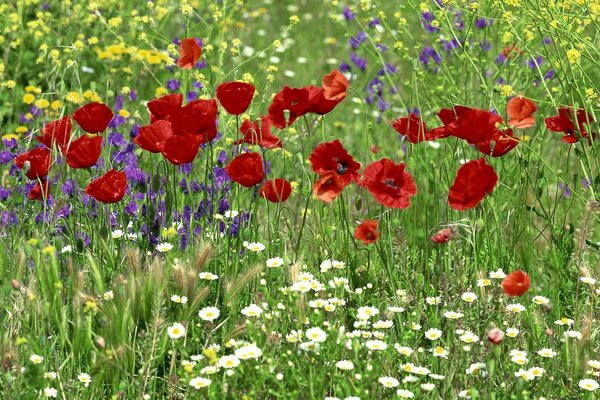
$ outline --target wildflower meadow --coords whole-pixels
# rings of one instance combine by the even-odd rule
[[[600,399],[600,192],[600,0],[260,0],[2,0],[0,12],[0,399],[363,399]]]

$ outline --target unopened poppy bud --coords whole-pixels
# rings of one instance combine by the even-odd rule
[[[20,282],[14,279],[11,281],[11,285],[14,290],[19,290],[20,288]]]
[[[100,348],[104,348],[106,344],[105,339],[102,337],[98,336],[95,341],[96,345]]]
[[[553,330],[551,328],[547,328],[545,331],[545,332],[548,336],[552,336],[553,334]]]
[[[453,238],[453,233],[451,229],[449,228],[444,228],[439,231],[431,237],[431,240],[435,243],[445,243],[449,241]]]
[[[498,328],[494,328],[488,332],[488,338],[491,343],[495,344],[499,344],[503,341],[504,337],[504,332]]]

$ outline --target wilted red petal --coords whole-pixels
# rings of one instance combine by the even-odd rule
[[[246,143],[251,144],[255,144],[268,149],[273,148],[278,148],[282,147],[281,139],[278,137],[271,134],[271,123],[268,116],[259,117],[260,123],[260,128],[259,125],[259,121],[252,122],[247,119],[243,121],[240,127],[240,131],[245,137],[234,142],[234,144]]]

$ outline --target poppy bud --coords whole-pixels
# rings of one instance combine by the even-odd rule
[[[20,288],[20,282],[18,280],[14,279],[12,280],[11,281],[11,285],[14,290],[19,290]]]
[[[449,228],[444,228],[439,231],[431,237],[431,240],[435,243],[445,243],[449,241],[453,238],[453,233],[451,229]]]
[[[494,328],[488,332],[488,338],[491,343],[495,344],[499,344],[503,341],[504,337],[504,332],[498,328]]]

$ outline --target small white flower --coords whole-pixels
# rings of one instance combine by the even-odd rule
[[[466,302],[469,303],[470,303],[474,302],[477,298],[476,294],[472,292],[466,292],[461,295],[461,299]]]
[[[219,359],[217,363],[218,366],[226,369],[235,368],[240,364],[240,360],[238,357],[231,355],[227,355],[220,358]]]
[[[442,335],[442,331],[436,328],[431,328],[425,332],[425,337],[428,339],[433,341],[439,339]]]
[[[534,296],[532,299],[533,303],[540,305],[547,305],[551,302],[550,301],[547,297],[541,296],[537,295],[539,296]]]
[[[238,348],[235,352],[235,356],[243,360],[252,359],[256,359],[261,357],[263,353],[261,349],[254,344],[249,344]]]
[[[557,354],[555,351],[549,348],[543,348],[537,352],[538,355],[545,358],[552,358],[556,356]]]
[[[214,307],[206,307],[202,309],[201,309],[198,314],[201,319],[205,321],[209,321],[211,322],[218,318],[220,315],[220,311],[218,308]]]
[[[212,382],[211,380],[206,378],[200,377],[195,377],[189,381],[189,385],[196,389],[200,389],[209,386]]]
[[[387,345],[386,343],[380,340],[369,340],[365,342],[365,347],[370,350],[374,350],[381,351],[386,350],[388,346]]]
[[[200,279],[205,280],[216,280],[218,279],[218,275],[210,273],[211,272],[200,272],[198,276],[199,276]]]
[[[589,391],[594,391],[598,389],[600,385],[599,386],[598,382],[592,379],[583,379],[579,381],[578,386],[582,389]]]
[[[447,311],[443,314],[446,318],[454,320],[462,318],[465,315],[459,312],[449,311]]]
[[[525,307],[522,305],[518,303],[514,303],[512,304],[508,304],[506,307],[507,311],[515,313],[520,313],[524,311],[525,311]]]
[[[490,273],[490,278],[495,279],[503,279],[507,276],[506,273],[501,269],[497,269],[499,270]]]
[[[250,305],[242,309],[241,312],[244,315],[248,317],[257,317],[261,315],[263,311],[260,307],[255,304],[250,304]]]
[[[244,247],[249,250],[253,252],[258,253],[266,249],[265,245],[259,242],[244,242]]]
[[[448,354],[448,351],[442,347],[441,346],[437,346],[432,350],[434,357],[437,357],[446,358]]]
[[[276,258],[271,258],[266,261],[266,264],[267,268],[276,268],[281,266],[284,264],[284,260],[280,257],[274,257]]]
[[[77,378],[79,381],[79,382],[83,383],[85,387],[88,387],[92,380],[89,374],[85,373],[82,373],[78,375]]]
[[[186,296],[172,295],[171,297],[171,301],[181,304],[187,304],[188,299],[187,298]]]
[[[520,331],[516,328],[507,328],[506,331],[506,335],[509,337],[513,338],[517,337]]]
[[[173,245],[169,243],[165,242],[164,243],[160,243],[156,246],[156,250],[162,253],[167,252],[173,249]]]
[[[345,360],[341,360],[336,363],[336,367],[339,369],[344,370],[352,370],[354,369],[354,365],[351,361]]]
[[[395,378],[387,376],[383,376],[378,379],[378,382],[387,388],[393,388],[399,386],[399,381]]]
[[[56,398],[58,393],[57,390],[57,389],[50,387],[45,387],[44,390],[44,396],[50,398]]]
[[[468,331],[459,337],[461,341],[462,341],[469,344],[472,343],[478,342],[479,341],[479,337],[473,333],[469,331]]]
[[[439,305],[441,302],[441,297],[439,296],[437,297],[426,297],[426,303],[429,305]]]
[[[589,285],[595,285],[597,280],[591,277],[581,277],[580,280],[584,283],[585,283]]]
[[[171,339],[178,339],[184,336],[185,336],[186,330],[184,326],[180,323],[175,323],[172,325],[167,329],[168,335]]]
[[[114,292],[111,290],[107,291],[103,294],[103,299],[107,301],[112,300],[114,297]]]
[[[124,236],[124,234],[123,230],[117,229],[112,232],[112,238],[114,239],[118,239]]]
[[[589,360],[587,363],[590,368],[596,369],[600,369],[600,361],[596,360]]]
[[[70,245],[66,245],[68,246],[63,247],[61,251],[61,253],[70,253],[72,250],[72,246]]]
[[[33,353],[30,357],[30,361],[34,364],[40,364],[43,362],[44,358],[44,357],[34,354]]]
[[[582,338],[582,334],[578,331],[573,330],[569,330],[565,332],[565,336],[568,338],[574,338],[579,340]]]
[[[44,373],[44,378],[49,380],[53,380],[57,378],[57,373],[55,372],[48,372]]]
[[[327,336],[326,332],[321,329],[317,327],[315,327],[307,329],[305,334],[307,338],[308,339],[314,342],[318,342],[320,343],[325,342]]]

